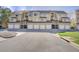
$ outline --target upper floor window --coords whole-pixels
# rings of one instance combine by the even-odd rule
[[[51,17],[55,16],[54,15],[54,13],[51,13]]]
[[[32,16],[32,13],[29,13],[29,16]]]
[[[15,15],[18,16],[18,14]]]
[[[34,12],[34,16],[37,16],[36,12],[35,14]]]

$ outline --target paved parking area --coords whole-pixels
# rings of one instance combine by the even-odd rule
[[[56,35],[52,33],[40,32],[25,32],[20,35],[17,35],[17,36],[6,40],[0,41],[0,51],[3,52],[75,52],[79,51],[79,49],[78,49],[75,47],[74,47],[68,43],[58,37],[56,37]]]

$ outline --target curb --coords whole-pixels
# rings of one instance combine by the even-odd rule
[[[63,37],[59,37],[69,43],[71,42],[71,41]]]
[[[78,49],[79,49],[79,45],[65,38],[60,36],[60,38],[66,41],[66,42],[70,43],[70,45]]]

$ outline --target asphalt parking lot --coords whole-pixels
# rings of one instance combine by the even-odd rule
[[[12,38],[9,38],[5,40],[6,39],[4,38],[0,38],[0,39],[5,39],[3,41],[0,41],[0,52],[78,52],[79,50],[79,49],[78,49],[75,47],[71,45],[65,41],[56,36],[57,35],[53,33],[43,32],[23,32],[22,34]]]

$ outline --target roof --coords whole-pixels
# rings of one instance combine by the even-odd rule
[[[68,14],[64,11],[52,11],[60,14]]]
[[[76,12],[79,12],[79,10],[76,10]]]
[[[46,10],[32,10],[28,12],[37,12],[44,13],[48,13],[52,11]]]
[[[28,13],[28,11],[26,10],[22,10],[20,11],[15,11],[12,13],[18,14],[22,14],[23,12]]]
[[[46,10],[33,10],[28,12],[51,12],[62,13],[60,14],[64,13],[62,14],[68,14],[64,11],[58,11]]]

